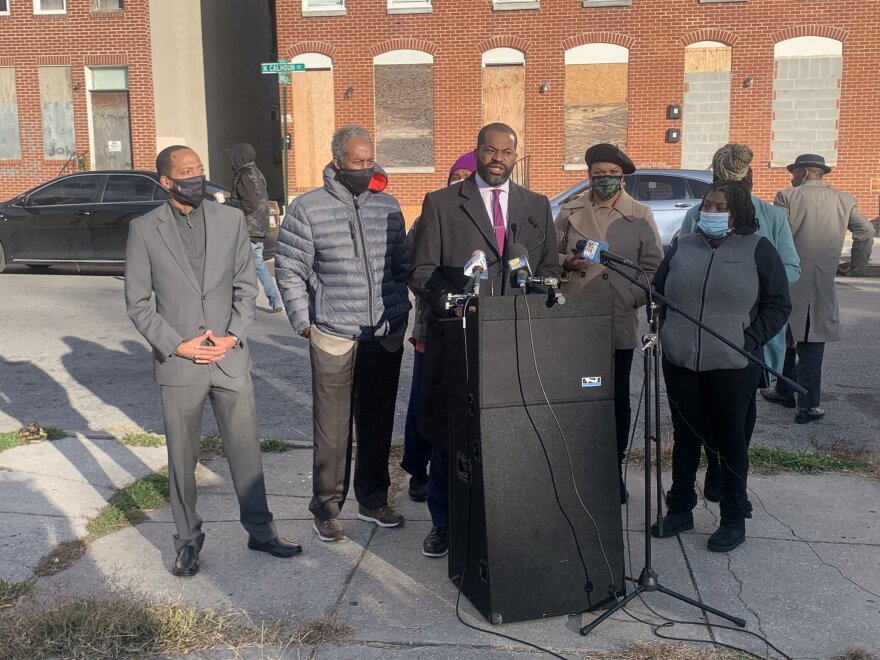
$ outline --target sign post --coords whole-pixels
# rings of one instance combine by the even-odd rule
[[[282,165],[283,187],[283,205],[285,212],[288,202],[288,151],[289,147],[288,134],[288,87],[291,82],[289,73],[305,71],[305,63],[292,63],[280,58],[277,62],[261,63],[261,74],[278,75],[278,84],[282,86]]]

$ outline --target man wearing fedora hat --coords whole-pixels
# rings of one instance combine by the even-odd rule
[[[565,292],[612,292],[615,300],[614,339],[614,394],[617,444],[620,473],[620,503],[626,503],[628,496],[622,476],[622,463],[628,442],[631,420],[630,391],[630,375],[634,349],[642,345],[638,327],[637,310],[648,303],[645,292],[620,275],[610,271],[603,266],[580,258],[576,253],[577,242],[582,239],[597,239],[608,243],[608,250],[638,264],[650,281],[663,259],[662,243],[650,208],[636,201],[623,188],[623,176],[635,173],[635,166],[629,157],[615,145],[603,143],[591,146],[584,154],[591,186],[587,192],[562,206],[555,222],[557,245],[563,267],[561,290]]]
[[[802,424],[821,419],[826,412],[820,407],[821,368],[825,342],[839,341],[839,313],[834,281],[847,229],[853,233],[851,260],[853,274],[860,274],[868,263],[873,243],[873,228],[865,216],[860,213],[852,196],[836,190],[822,179],[831,170],[822,155],[802,154],[786,167],[792,174],[792,188],[779,191],[774,201],[788,216],[796,249],[801,261],[801,278],[790,287],[792,310],[789,318],[791,341],[786,352],[783,374],[797,382],[807,390],[807,394],[795,396],[794,390],[779,380],[774,388],[761,390],[762,397],[769,402],[791,408],[798,407],[794,422]]]

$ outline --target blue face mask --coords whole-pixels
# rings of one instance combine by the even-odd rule
[[[729,213],[712,213],[701,210],[698,226],[707,237],[714,238],[720,238],[728,233]]]

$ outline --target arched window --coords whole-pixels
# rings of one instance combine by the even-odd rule
[[[615,144],[625,151],[627,147],[628,96],[628,70],[629,50],[625,47],[608,43],[591,43],[571,48],[565,52],[565,92],[564,99],[565,144],[564,169],[586,169],[584,153],[589,146],[604,142]]]
[[[391,171],[422,172],[434,172],[434,95],[433,56],[427,52],[405,49],[385,52],[374,57],[375,115],[377,159],[382,166]]]
[[[841,72],[842,68],[842,42],[829,38],[808,36],[790,39],[777,43],[774,48],[775,67],[771,156],[771,166],[782,167],[792,162],[800,153],[813,153],[823,155],[830,166],[836,164]]]
[[[685,88],[683,108],[682,141],[682,169],[705,169],[710,166],[715,150],[728,142],[730,113],[731,47],[723,43],[714,41],[703,41],[689,45],[685,51]]]
[[[323,169],[330,159],[330,146],[335,124],[333,75],[331,58],[321,53],[310,52],[295,56],[291,62],[305,64],[305,72],[290,74],[291,97],[292,141],[294,164],[294,191],[303,192],[323,185]]]

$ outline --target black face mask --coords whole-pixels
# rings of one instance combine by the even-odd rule
[[[206,195],[206,177],[202,175],[181,179],[170,179],[172,183],[170,194],[183,204],[194,207],[198,207],[203,202]]]
[[[358,196],[363,193],[368,189],[374,173],[374,168],[358,169],[345,169],[337,168],[337,175],[338,179],[353,195]]]

